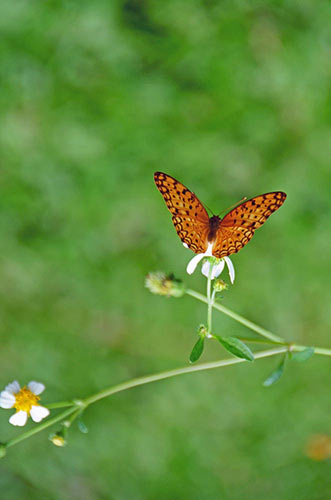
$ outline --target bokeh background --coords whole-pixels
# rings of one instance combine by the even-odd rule
[[[183,181],[216,213],[243,197],[280,189],[289,194],[286,203],[255,236],[252,242],[233,259],[237,274],[235,285],[224,295],[224,304],[282,336],[304,344],[331,346],[330,227],[331,208],[330,145],[330,89],[329,2],[304,0],[268,1],[165,0],[79,0],[19,0],[0,2],[1,119],[1,178],[0,209],[1,245],[0,286],[1,382],[39,380],[48,386],[42,401],[51,402],[87,395],[130,378],[187,364],[198,323],[205,320],[205,307],[191,298],[169,299],[151,295],[144,285],[144,276],[152,270],[172,271],[191,287],[203,292],[206,283],[200,272],[189,278],[184,271],[192,253],[181,246],[163,201],[153,182],[153,172],[160,169]],[[1,464],[0,485],[3,499],[110,500],[235,500],[265,498],[272,500],[324,500],[330,498],[330,460],[314,461],[306,455],[307,444],[315,434],[330,434],[330,359],[316,356],[304,364],[289,363],[281,382],[267,390],[260,384],[278,363],[276,358],[178,378],[127,391],[92,406],[86,413],[87,436],[72,428],[67,448],[59,449],[49,443],[47,431],[12,448]],[[226,335],[244,335],[248,331],[224,316],[215,314],[215,330]],[[9,411],[0,411],[1,442],[21,432],[8,425]],[[209,342],[203,357],[205,361],[227,356],[220,346]]]

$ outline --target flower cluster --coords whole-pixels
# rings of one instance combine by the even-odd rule
[[[181,297],[185,292],[185,288],[181,280],[176,279],[173,274],[167,275],[160,271],[152,272],[148,274],[145,281],[145,285],[152,293],[169,297],[171,296],[176,297]]]

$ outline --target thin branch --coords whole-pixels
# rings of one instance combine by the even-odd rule
[[[211,287],[211,278],[213,269],[213,265],[210,261],[209,265],[209,269],[207,281],[207,302],[208,306],[207,311],[207,325],[208,335],[211,335],[212,327],[212,308]]]
[[[247,360],[233,357],[228,359],[200,364],[181,368],[163,372],[143,377],[130,380],[104,390],[82,401],[85,405],[89,405],[99,400],[111,395],[131,388],[137,386],[180,375],[200,371],[212,369],[242,363]],[[267,357],[286,352],[288,348],[284,346],[259,352],[254,354],[255,359]]]
[[[56,409],[68,407],[74,406],[76,404],[72,401],[65,401],[61,402],[47,404],[43,404],[43,406],[47,407],[49,409]]]
[[[284,344],[285,340],[269,331],[252,322],[248,320],[242,316],[234,312],[218,303],[214,303],[213,306],[216,309],[252,330],[266,338],[273,341],[275,343],[280,344]],[[203,295],[191,289],[187,289],[186,292],[189,295],[207,304],[208,304],[207,298]]]
[[[312,347],[314,350],[314,354],[329,356],[331,356],[331,349],[319,347],[310,346],[306,346],[294,344],[295,345],[291,345],[291,350],[296,351],[301,351],[307,348],[308,347]]]
[[[34,435],[63,420],[78,411],[81,411],[88,406],[96,402],[113,394],[127,390],[134,387],[185,374],[201,371],[228,366],[245,362],[244,359],[232,357],[232,358],[185,367],[134,379],[128,381],[111,387],[101,391],[85,399],[77,400],[72,407],[31,429],[21,434],[4,444],[7,448],[16,444]],[[287,351],[287,347],[278,347],[273,349],[262,351],[255,354],[255,359],[259,359],[276,355]]]
[[[319,347],[298,345],[287,342],[282,338],[263,328],[240,315],[234,312],[218,303],[213,303],[213,307],[228,316],[264,337],[272,342],[265,342],[275,345],[291,346],[292,351],[301,351],[309,347],[314,347],[314,353],[320,355],[331,356],[331,349]],[[186,289],[186,293],[191,296],[207,304],[208,304],[207,298],[203,295],[195,291],[190,289]],[[254,339],[246,338],[245,341],[250,342],[254,342],[261,343],[264,341],[258,339]],[[237,337],[243,340],[245,340],[241,337]],[[258,355],[254,355],[255,357]]]

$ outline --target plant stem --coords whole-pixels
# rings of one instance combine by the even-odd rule
[[[282,343],[273,341],[265,338],[258,338],[248,337],[236,336],[237,338],[243,342],[260,344],[273,345],[281,345],[288,346],[289,348],[289,344],[285,342]]]
[[[99,400],[116,393],[141,385],[176,376],[194,372],[207,370],[236,364],[244,362],[246,361],[244,359],[232,357],[232,358],[211,362],[199,364],[163,372],[151,375],[130,380],[104,390],[82,401],[87,406]],[[286,352],[288,348],[283,346],[282,347],[278,347],[269,350],[261,351],[255,354],[255,359],[267,357]]]
[[[218,303],[212,303],[212,307],[216,309],[252,330],[269,340],[269,342],[264,342],[268,344],[280,345],[289,347],[290,343],[286,341],[282,338],[263,328],[240,315],[234,312]],[[208,299],[203,295],[195,291],[190,289],[186,289],[186,293],[191,296],[203,302],[208,304]],[[331,356],[331,349],[311,346],[314,350],[315,354],[323,355],[327,356]],[[307,348],[308,346],[293,344],[291,347],[293,351],[301,351]],[[254,342],[261,343],[264,341],[257,339],[251,339],[247,338],[245,339],[240,337],[241,340],[249,342]]]
[[[315,355],[316,354],[328,356],[331,356],[331,349],[318,347],[310,346],[306,346],[294,344],[294,345],[290,346],[293,351],[301,351],[307,348],[308,347],[313,347]]]
[[[213,266],[214,265],[210,262],[208,275],[207,282],[207,301],[208,305],[207,320],[207,327],[208,335],[212,335],[212,308],[211,287],[211,281]]]
[[[8,448],[28,438],[65,419],[71,415],[73,420],[84,408],[102,399],[112,395],[132,388],[138,386],[181,375],[206,370],[233,365],[245,362],[243,358],[233,358],[180,368],[130,380],[103,390],[83,400],[71,403],[68,403],[74,405],[70,408],[30,430],[23,433],[4,444]],[[254,354],[255,359],[260,359],[287,352],[289,345],[284,345],[275,348],[258,352]],[[316,347],[314,352],[317,354],[331,356],[331,349]],[[292,351],[303,351],[307,346],[297,345],[291,345]],[[51,406],[54,408],[59,404],[64,403],[55,403]]]
[[[228,359],[180,368],[130,380],[103,390],[83,400],[79,400],[79,402],[70,408],[50,419],[8,441],[5,445],[8,448],[24,440],[69,417],[75,418],[73,414],[80,412],[84,408],[96,402],[113,394],[127,390],[134,387],[189,373],[201,371],[228,366],[245,362],[244,359],[232,357]],[[278,347],[273,349],[262,351],[255,354],[255,359],[258,359],[273,356],[287,351],[287,347]]]
[[[269,331],[252,322],[240,315],[234,312],[218,303],[211,304],[216,309],[252,330],[275,343],[280,344],[284,344],[285,340]],[[186,289],[186,293],[191,296],[203,302],[208,304],[208,298],[198,292],[190,289]]]
[[[70,427],[75,420],[81,413],[83,411],[81,407],[80,408],[76,408],[76,411],[71,414],[63,423],[67,429]]]
[[[74,406],[75,404],[75,403],[71,401],[63,401],[65,402],[60,402],[48,404],[42,405],[50,409],[55,409],[67,407]]]

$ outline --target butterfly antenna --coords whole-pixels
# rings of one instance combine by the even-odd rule
[[[205,209],[208,210],[212,215],[213,213],[213,212],[206,204],[201,202]]]
[[[243,197],[241,200],[227,208],[222,210],[219,214],[216,215],[219,216],[223,213],[226,212],[227,212],[231,210],[237,206],[239,205],[246,200],[247,200],[247,197]]]

